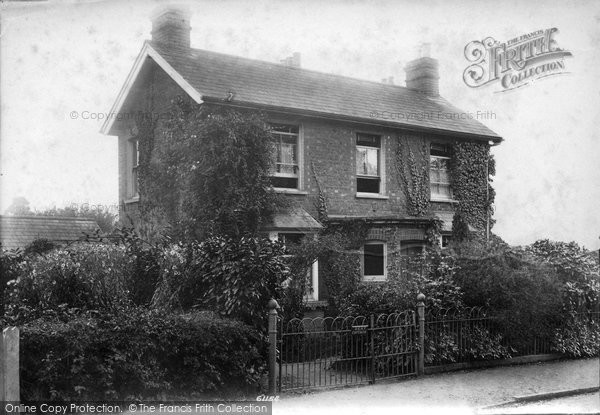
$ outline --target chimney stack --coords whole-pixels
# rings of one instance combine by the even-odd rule
[[[300,68],[301,66],[301,54],[297,52],[294,52],[292,56],[286,58],[281,60],[280,63],[286,66]]]
[[[169,47],[190,48],[190,11],[188,6],[180,5],[169,5],[160,7],[153,12],[152,17],[152,41]]]
[[[438,61],[430,57],[430,44],[423,44],[420,49],[420,58],[411,61],[405,66],[406,80],[406,87],[429,96],[439,96],[439,78]]]

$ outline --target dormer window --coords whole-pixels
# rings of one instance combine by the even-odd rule
[[[437,144],[432,144],[430,151],[430,192],[432,200],[452,200],[453,196],[450,180],[450,172],[451,150],[449,147]]]
[[[299,183],[300,170],[299,159],[299,127],[295,125],[271,124],[271,134],[274,142],[273,155],[274,165],[271,180],[274,188],[285,189],[299,189]]]

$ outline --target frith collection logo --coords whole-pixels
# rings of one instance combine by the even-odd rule
[[[546,77],[566,73],[564,58],[572,56],[571,52],[562,49],[557,46],[554,36],[558,31],[557,27],[544,30],[540,30],[514,38],[501,44],[490,36],[481,41],[473,41],[466,45],[464,52],[465,57],[472,64],[466,68],[463,74],[464,82],[470,87],[475,88],[497,82],[504,88],[496,92],[503,92],[529,85],[534,81]]]

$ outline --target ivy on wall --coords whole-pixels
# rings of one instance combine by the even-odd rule
[[[453,223],[453,233],[457,239],[465,239],[468,234],[468,224],[480,232],[485,231],[489,214],[491,218],[495,193],[492,187],[487,184],[495,173],[495,161],[491,155],[488,144],[468,142],[456,142],[453,147],[453,156],[451,160],[451,182],[455,198],[458,202]],[[494,224],[490,218],[490,228]]]
[[[252,111],[243,112],[217,106],[199,105],[186,98],[176,97],[171,104],[168,118],[162,122],[159,129],[154,122],[138,122],[140,150],[140,194],[143,200],[141,208],[142,223],[156,221],[165,228],[170,236],[185,239],[203,239],[212,233],[235,238],[245,235],[256,235],[277,209],[287,206],[285,201],[273,191],[270,180],[272,146],[270,132],[266,129],[264,115]]]
[[[396,161],[395,166],[402,188],[406,196],[407,202],[407,211],[409,215],[417,217],[423,216],[427,214],[429,210],[430,200],[429,175],[429,162],[428,158],[427,143],[423,140],[416,156],[407,138],[399,137],[398,144],[395,156]]]
[[[314,179],[317,187],[318,193],[317,199],[314,204],[318,214],[318,219],[322,222],[328,218],[328,208],[327,197],[324,191],[320,180],[317,173],[315,166],[314,161],[311,161],[311,168]]]

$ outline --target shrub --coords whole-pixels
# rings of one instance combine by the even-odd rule
[[[17,278],[20,272],[20,265],[24,254],[19,250],[2,250],[0,253],[0,322],[1,324],[5,311],[8,294],[7,290],[9,281]]]
[[[18,258],[18,262],[12,264],[14,279],[8,282],[6,297],[7,301],[6,318],[10,324],[20,324],[46,314],[54,314],[76,309],[87,310],[115,309],[125,306],[129,303],[127,285],[127,278],[130,260],[125,251],[124,247],[111,244],[102,244],[78,243],[67,248],[56,249],[45,254]]]
[[[354,315],[387,314],[410,309],[414,310],[417,304],[416,298],[419,293],[423,293],[426,297],[426,304],[429,310],[434,311],[449,308],[463,308],[462,289],[454,282],[453,278],[456,268],[452,257],[429,251],[426,256],[410,257],[396,257],[390,270],[388,280],[382,283],[374,284],[370,283],[362,284],[353,292],[341,301],[341,310],[344,315]]]
[[[568,356],[577,357],[585,357],[598,356],[600,353],[600,323],[597,316],[595,320],[584,313],[580,315],[572,313],[567,320],[567,324],[563,327],[555,329],[553,336],[553,349]]]
[[[219,318],[207,313],[194,313],[183,315],[167,314],[140,308],[133,308],[124,313],[86,313],[64,322],[57,319],[44,318],[30,322],[22,328],[21,353],[22,399],[26,401],[50,399],[71,400],[153,398],[163,397],[220,396],[236,391],[256,392],[265,368],[266,343],[259,332],[239,322]]]
[[[244,237],[237,240],[215,236],[200,243],[183,243],[172,245],[161,253],[160,262],[160,283],[153,300],[154,307],[182,308],[187,309],[193,308],[215,310],[224,316],[238,319],[255,327],[266,327],[266,306],[270,298],[279,298],[278,291],[287,275],[287,268],[283,261],[284,249],[280,243],[261,238]]]

